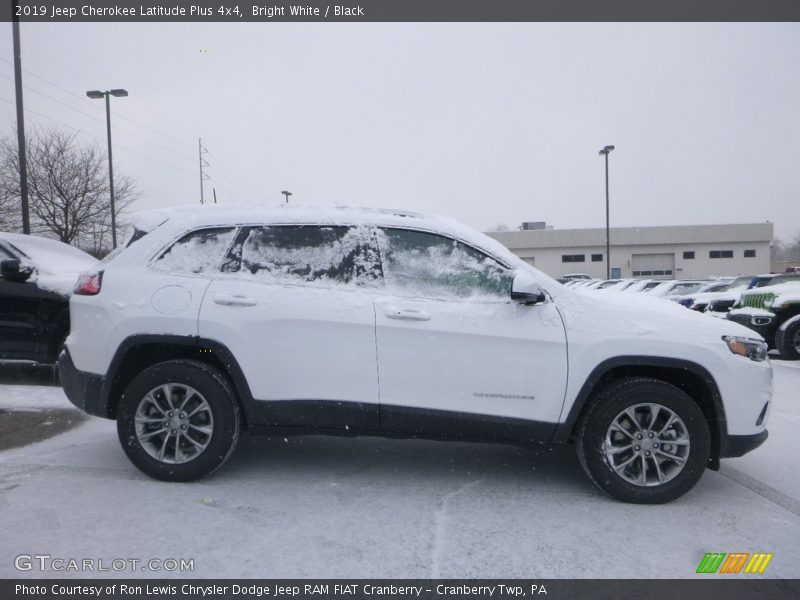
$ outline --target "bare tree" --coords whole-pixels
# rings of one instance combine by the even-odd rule
[[[34,130],[28,145],[28,181],[32,231],[52,235],[64,243],[86,245],[99,252],[110,242],[110,200],[106,159],[97,146],[78,143],[75,134],[54,128]],[[0,199],[4,194],[19,202],[17,152],[7,137],[0,145],[0,167],[4,171],[0,175]],[[127,176],[115,176],[115,210],[117,219],[137,195],[134,183]]]
[[[0,231],[21,231],[22,220],[21,215],[21,204],[19,194],[19,175],[16,144],[12,144],[10,137],[0,138]]]

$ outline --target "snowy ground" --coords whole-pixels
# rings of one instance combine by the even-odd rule
[[[767,444],[744,458],[725,460],[721,473],[707,471],[695,490],[669,505],[649,507],[617,503],[596,490],[582,473],[571,448],[535,452],[504,446],[361,438],[246,438],[234,458],[216,475],[193,484],[167,484],[148,479],[128,462],[118,444],[113,422],[93,418],[52,439],[0,453],[0,577],[41,576],[14,570],[14,557],[20,554],[44,554],[69,559],[195,559],[193,577],[691,577],[705,552],[774,552],[765,576],[800,578],[800,364],[774,362],[776,393]],[[0,385],[0,408],[44,409],[69,406],[59,387]],[[120,576],[177,576],[181,574],[122,572]],[[44,573],[50,576],[78,576],[74,573]]]

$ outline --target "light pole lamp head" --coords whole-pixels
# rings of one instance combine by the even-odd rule
[[[102,92],[98,90],[93,90],[91,91],[87,91],[86,93],[87,97],[91,98],[92,99],[97,99],[104,98],[105,94]]]
[[[108,93],[116,97],[127,97],[128,95],[128,91],[124,89],[113,89],[108,92]]]
[[[605,145],[599,152],[600,155],[607,155],[616,148],[615,147],[614,145]]]

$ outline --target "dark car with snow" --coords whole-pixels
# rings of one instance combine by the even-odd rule
[[[748,327],[759,333],[767,342],[770,347],[778,350],[782,358],[792,360],[800,360],[800,273],[775,276],[769,286],[749,290],[743,293],[735,306],[728,314],[728,319]]]
[[[0,233],[0,361],[27,361],[43,363],[54,363],[69,331],[69,299],[74,284],[80,272],[92,267],[97,261],[91,256],[72,246],[42,237],[9,233]]]

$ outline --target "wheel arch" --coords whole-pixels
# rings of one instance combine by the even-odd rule
[[[593,370],[582,386],[564,422],[559,424],[553,438],[554,443],[567,443],[573,439],[583,416],[588,408],[595,393],[612,382],[625,377],[647,377],[671,384],[685,392],[698,404],[708,422],[711,435],[711,455],[709,466],[716,470],[719,466],[719,458],[723,453],[723,446],[727,439],[727,426],[724,408],[717,383],[706,368],[694,362],[680,359],[646,356],[620,356],[605,360]]]
[[[248,384],[236,359],[226,346],[216,341],[193,336],[161,335],[137,335],[126,338],[120,345],[112,359],[103,383],[102,395],[106,400],[108,418],[116,418],[118,404],[122,394],[132,379],[143,370],[157,363],[175,359],[190,359],[207,364],[217,369],[229,380],[236,394],[244,419],[242,424],[246,427],[253,417],[253,398]]]

